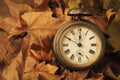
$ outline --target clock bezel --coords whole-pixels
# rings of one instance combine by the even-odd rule
[[[68,22],[61,26],[57,32],[54,38],[53,44],[53,48],[54,54],[56,58],[59,62],[59,63],[68,68],[76,70],[86,69],[91,67],[98,63],[99,63],[99,61],[103,58],[105,51],[106,46],[105,41],[105,39],[102,32],[99,28],[98,26],[91,22],[86,20],[80,20],[76,21],[72,20]],[[101,40],[102,51],[101,49],[100,54],[98,58],[95,62],[90,65],[86,66],[81,66],[83,65],[79,66],[81,65],[78,66],[69,62],[67,61],[69,60],[64,59],[64,58],[61,53],[60,48],[59,41],[62,34],[65,30],[73,25],[74,25],[78,24],[76,25],[82,24],[88,26],[91,28],[94,28],[92,29],[96,30],[97,33]]]

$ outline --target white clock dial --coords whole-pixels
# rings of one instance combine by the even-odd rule
[[[88,65],[94,62],[99,56],[100,51],[101,47],[101,41],[99,37],[95,32],[95,31],[91,29],[84,25],[75,25],[69,28],[65,31],[63,33],[60,39],[60,43],[61,45],[60,50],[62,51],[62,55],[65,59],[70,61],[71,63],[76,64]]]

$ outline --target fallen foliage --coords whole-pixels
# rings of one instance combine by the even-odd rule
[[[120,63],[119,65],[120,57],[120,36],[119,38],[120,30],[120,0],[98,0],[100,1],[94,0],[24,0],[16,0],[2,0],[0,4],[0,16],[0,28],[4,29],[7,33],[8,36],[4,38],[10,40],[14,40],[16,42],[20,42],[21,47],[19,48],[20,50],[18,54],[17,52],[17,57],[12,60],[10,65],[8,66],[1,64],[0,65],[0,80],[101,80],[114,79],[119,80],[120,78]],[[68,69],[67,69],[58,62],[55,57],[53,53],[52,48],[53,41],[55,34],[60,26],[72,18],[68,16],[67,15],[68,10],[72,8],[79,8],[82,3],[81,7],[85,7],[89,9],[93,14],[93,16],[89,16],[85,17],[84,18],[98,25],[101,30],[105,35],[107,43],[107,51],[103,59],[99,64],[94,67],[96,68],[91,68],[87,70],[79,71],[75,71]],[[23,33],[27,33],[24,36]],[[20,38],[23,37],[25,38]]]

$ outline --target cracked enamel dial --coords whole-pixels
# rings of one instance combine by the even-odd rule
[[[67,25],[63,26],[63,29],[62,27],[60,28],[55,36],[54,43],[54,47],[53,45],[54,49],[55,55],[60,62],[60,63],[69,68],[78,69],[82,69],[90,67],[97,63],[102,57],[104,52],[105,47],[104,38],[102,34],[99,29],[100,28],[95,28],[98,27],[93,24],[88,22],[82,21],[84,22],[79,22],[79,21],[77,22],[72,22]]]

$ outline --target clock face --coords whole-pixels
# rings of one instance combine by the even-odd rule
[[[100,33],[99,34],[99,29],[98,31],[93,27],[91,25],[81,24],[76,24],[72,25],[69,25],[69,26],[65,28],[65,27],[61,30],[59,31],[62,31],[57,34],[59,34],[56,49],[58,50],[57,53],[57,54],[61,54],[57,56],[59,58],[60,56],[61,63],[62,61],[65,65],[70,66],[71,66],[82,68],[91,66],[95,63],[100,59],[103,52],[102,53],[103,49],[103,43],[104,43]]]

